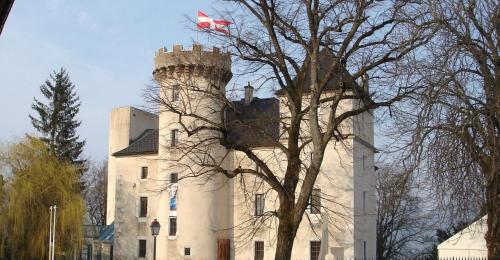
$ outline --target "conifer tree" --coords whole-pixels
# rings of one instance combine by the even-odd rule
[[[61,68],[59,72],[54,71],[40,88],[42,93],[48,102],[44,103],[35,98],[31,108],[36,111],[38,117],[30,115],[30,118],[35,129],[42,134],[41,138],[49,147],[59,159],[67,160],[75,163],[82,152],[86,140],[78,141],[79,137],[76,133],[76,128],[82,123],[75,118],[79,111],[80,103],[79,98],[74,90],[75,85],[71,82],[68,74],[64,68]]]

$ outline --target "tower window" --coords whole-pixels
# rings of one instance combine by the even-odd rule
[[[147,215],[148,202],[148,198],[146,197],[140,197],[140,212],[139,217],[146,217]]]
[[[262,241],[255,241],[254,248],[254,260],[263,260],[264,258],[264,242]]]
[[[173,86],[172,87],[172,101],[179,101],[180,97],[180,89],[179,85],[175,85]]]
[[[148,175],[148,167],[141,167],[141,179],[147,179]]]
[[[311,193],[310,202],[310,213],[313,214],[320,214],[321,212],[321,189],[313,189]]]
[[[139,240],[139,244],[138,257],[144,257],[142,258],[146,257],[146,240]]]
[[[255,216],[261,216],[264,214],[265,200],[264,194],[256,194],[255,197]]]
[[[319,256],[320,252],[321,242],[319,241],[310,241],[310,252],[311,260],[319,260]]]
[[[367,242],[365,241],[363,241],[363,253],[364,259],[367,259]]]
[[[172,129],[171,132],[171,147],[177,147],[179,142],[178,137],[179,139],[179,130],[177,129]]]
[[[171,173],[170,176],[170,183],[178,183],[178,173]]]
[[[170,217],[169,220],[169,236],[176,236],[177,230],[177,218],[175,217]]]
[[[363,214],[367,215],[366,214],[366,191],[363,191],[362,195],[362,199],[363,205],[362,204],[363,208]]]

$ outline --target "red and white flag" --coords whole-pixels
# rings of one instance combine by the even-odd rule
[[[229,26],[232,22],[224,20],[215,20],[209,17],[204,13],[200,11],[198,11],[197,27],[200,29],[209,29],[224,33],[225,34],[229,34],[229,30],[224,29]]]

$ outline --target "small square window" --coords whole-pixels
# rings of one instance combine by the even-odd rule
[[[140,212],[139,217],[146,217],[147,215],[148,202],[148,198],[146,197],[140,197]]]
[[[171,132],[171,147],[177,147],[179,142],[179,130],[177,129],[172,129]]]
[[[141,167],[141,179],[147,179],[148,177],[148,167]]]
[[[320,251],[321,243],[320,241],[310,241],[310,252],[311,260],[319,260],[319,255]]]
[[[177,228],[177,218],[175,217],[170,217],[169,220],[169,236],[176,236]]]
[[[146,240],[139,240],[139,248],[138,257],[144,257],[142,258],[146,257]]]
[[[184,250],[184,255],[186,256],[190,256],[191,254],[191,252],[190,247],[185,247]]]
[[[254,260],[263,260],[264,258],[264,242],[262,241],[255,241],[254,248]]]
[[[178,173],[171,173],[170,176],[170,183],[178,183]]]
[[[255,197],[255,216],[262,216],[264,213],[265,203],[265,199],[264,194],[256,194]]]

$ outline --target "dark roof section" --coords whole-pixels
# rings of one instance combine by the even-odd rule
[[[5,24],[10,11],[14,2],[14,0],[4,0],[0,1],[0,35],[2,31]]]
[[[158,129],[147,129],[136,139],[130,142],[130,145],[124,149],[114,153],[112,155],[117,157],[122,156],[136,155],[143,154],[158,154],[159,137],[159,133]]]
[[[249,105],[245,105],[244,100],[238,101],[233,101],[233,105],[234,109],[227,109],[225,115],[226,126],[229,129],[226,141],[226,147],[230,148],[235,146],[256,147],[273,147],[279,138],[279,100],[275,98],[268,98],[264,99],[254,98]],[[156,129],[148,129],[135,140],[131,141],[129,146],[119,151],[112,154],[115,157],[148,154],[157,154],[159,143],[159,131]]]
[[[334,54],[324,48],[320,53],[319,64],[318,77],[321,81],[325,77],[329,68],[335,59]],[[336,90],[340,88],[339,81],[340,83],[340,73],[332,73],[328,81],[327,82],[323,91],[331,91]],[[352,77],[352,76],[344,67],[342,77],[342,81],[346,89],[353,89],[357,84]],[[304,89],[304,93],[310,92],[310,86],[306,83],[310,82],[310,73],[309,70],[306,74],[305,79],[306,85]],[[284,91],[281,89],[276,92],[276,95],[284,95]],[[292,82],[297,83],[297,78],[294,78]]]
[[[258,147],[270,147],[275,146],[275,142],[279,140],[279,120],[280,116],[279,111],[279,100],[275,98],[268,98],[264,99],[254,98],[249,105],[245,105],[244,100],[232,102],[234,109],[226,109],[226,124],[228,131],[226,142],[227,147],[230,148],[235,146]]]

